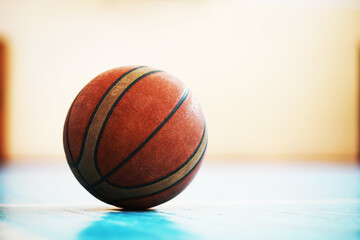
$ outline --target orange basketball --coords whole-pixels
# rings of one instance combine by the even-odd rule
[[[68,112],[64,125],[63,140],[66,157],[71,170],[81,185],[97,198],[109,204],[128,209],[144,209],[158,205],[173,198],[186,188],[198,171],[206,150],[207,142],[207,134],[204,117],[199,104],[189,89],[179,80],[165,72],[148,67],[121,67],[107,71],[99,75],[87,84],[80,92],[73,102]]]

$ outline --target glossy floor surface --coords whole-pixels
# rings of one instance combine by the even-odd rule
[[[139,212],[124,211],[102,203],[91,196],[79,185],[66,165],[42,165],[38,164],[10,165],[0,170],[0,239],[145,239],[304,239],[339,239],[343,240],[360,239],[360,169],[355,166],[320,164],[315,165],[303,164],[284,165],[274,164],[211,164],[205,162],[197,177],[185,191],[174,199],[151,210]]]

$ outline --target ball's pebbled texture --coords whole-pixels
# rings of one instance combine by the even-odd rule
[[[82,186],[99,199],[109,204],[128,209],[143,209],[153,207],[171,199],[180,193],[189,184],[196,174],[204,156],[207,144],[207,134],[204,117],[198,102],[190,91],[176,78],[165,72],[148,67],[130,67],[117,68],[104,72],[88,83],[81,91],[75,99],[70,108],[65,121],[63,136],[64,147],[68,163],[73,173]]]

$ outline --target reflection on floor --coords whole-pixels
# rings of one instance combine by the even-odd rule
[[[196,179],[182,194],[169,202],[147,211],[124,211],[102,203],[92,197],[78,184],[66,165],[47,166],[11,165],[0,170],[0,239],[210,239],[360,239],[360,168],[353,166],[331,165],[263,165],[257,164],[217,165],[205,163]]]

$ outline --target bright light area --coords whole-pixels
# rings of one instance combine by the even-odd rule
[[[360,57],[360,9],[358,1],[314,1],[307,1],[303,4],[293,0],[288,4],[283,1],[226,1],[48,1],[14,1],[0,1],[0,34],[8,40],[11,54],[10,85],[11,105],[10,120],[10,153],[12,158],[51,158],[64,160],[62,141],[62,129],[67,111],[76,95],[87,82],[105,70],[124,65],[148,65],[167,71],[185,82],[197,96],[203,108],[209,129],[209,145],[207,155],[209,159],[313,159],[353,160],[357,152],[357,122]]]

